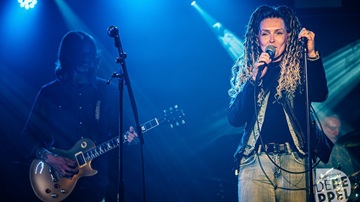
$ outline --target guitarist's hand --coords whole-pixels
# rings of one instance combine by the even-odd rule
[[[133,126],[130,126],[129,131],[126,132],[126,141],[129,143],[138,143],[139,141],[138,136]]]
[[[79,171],[76,167],[76,162],[64,157],[59,156],[51,154],[48,154],[47,156],[46,163],[47,163],[58,173],[60,177],[72,178],[73,176],[74,175],[78,173]]]

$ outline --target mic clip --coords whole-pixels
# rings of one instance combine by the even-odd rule
[[[301,37],[301,39],[300,39],[303,50],[306,54],[307,51],[307,38],[305,37]]]
[[[121,74],[114,72],[114,74],[113,72],[110,78],[110,79],[107,80],[106,83],[108,86],[113,78],[117,78],[121,79],[125,76],[122,74]]]

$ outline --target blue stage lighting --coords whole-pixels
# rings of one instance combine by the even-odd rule
[[[196,3],[196,1],[193,1],[191,4],[193,7]]]

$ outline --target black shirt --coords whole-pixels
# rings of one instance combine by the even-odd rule
[[[80,86],[69,81],[55,80],[43,86],[40,90],[34,103],[26,125],[23,131],[22,138],[24,145],[23,149],[31,159],[35,157],[35,151],[39,148],[50,148],[54,147],[58,149],[67,150],[71,149],[80,138],[89,138],[97,145],[118,135],[119,127],[119,119],[118,112],[119,104],[118,100],[119,94],[116,85],[106,85],[106,81],[95,77],[92,82],[88,84]],[[99,188],[104,187],[109,183],[107,155],[102,155],[91,162],[92,169],[99,170],[97,174],[91,177],[81,177],[75,187],[78,189]],[[116,154],[115,150],[111,151]]]
[[[292,138],[288,126],[283,108],[281,104],[275,99],[276,89],[278,83],[277,81],[280,75],[280,69],[279,62],[274,63],[270,63],[269,67],[266,74],[263,78],[263,82],[264,90],[269,89],[270,93],[266,110],[264,122],[261,131],[261,138],[264,144],[271,143],[283,143],[288,142],[293,144]]]

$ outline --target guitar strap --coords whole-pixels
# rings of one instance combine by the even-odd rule
[[[96,102],[94,114],[95,115],[96,123],[99,124],[100,122],[102,108],[101,105],[101,96],[102,98],[101,93],[105,91],[104,90],[99,88],[101,88],[101,86],[98,80],[97,80],[95,88],[95,94],[96,92],[95,98],[96,96]],[[97,133],[93,133],[92,136],[92,140],[96,143],[98,140],[95,135]],[[99,130],[98,132],[100,132]]]

